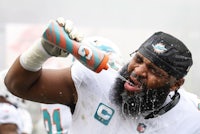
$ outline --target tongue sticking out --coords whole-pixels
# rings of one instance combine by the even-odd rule
[[[125,82],[124,86],[125,90],[132,92],[135,91],[133,92],[137,91],[141,91],[141,89],[137,86],[131,83],[130,85],[130,82]]]

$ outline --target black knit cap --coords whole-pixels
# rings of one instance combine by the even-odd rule
[[[188,48],[178,39],[166,33],[160,32],[158,32],[154,34],[143,43],[138,50],[138,52],[148,59],[157,66],[167,72],[168,74],[173,76],[178,79],[183,78],[188,72],[193,63],[192,59],[192,55]]]

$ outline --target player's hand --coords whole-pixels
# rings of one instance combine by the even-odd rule
[[[82,41],[84,36],[83,35],[80,31],[76,28],[71,20],[65,20],[64,18],[60,17],[59,18],[58,17],[56,21],[60,26],[64,27],[65,30],[68,34],[70,38],[70,39],[74,40],[78,42],[81,42]]]
[[[78,42],[81,42],[83,39],[83,34],[79,32],[75,26],[74,26],[72,21],[68,20],[63,19],[65,18],[60,17],[56,19],[56,21],[62,28],[63,26],[66,32],[69,36],[69,38]],[[44,40],[42,40],[42,44],[47,53],[52,56],[59,57],[66,57],[70,54],[68,52],[62,49],[61,49],[55,45],[53,45],[49,43]]]
[[[48,54],[52,56],[59,57],[66,57],[70,54],[68,52],[60,48],[55,45],[51,44],[46,41],[42,39],[41,38],[41,42],[43,47]]]

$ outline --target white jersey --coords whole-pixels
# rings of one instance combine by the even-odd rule
[[[41,106],[43,114],[43,119],[45,127],[45,131],[46,130],[48,134],[67,134],[71,123],[72,117],[71,113],[70,108],[64,105],[58,104],[41,104]]]
[[[199,123],[200,119],[200,112],[197,108],[197,103],[193,103],[191,99],[187,96],[187,92],[183,91],[180,92],[181,98],[178,104],[172,109],[166,113],[156,118],[146,119],[146,121],[143,117],[133,118],[129,118],[123,117],[114,104],[111,103],[109,99],[109,91],[111,87],[115,80],[116,75],[113,71],[109,70],[102,70],[99,74],[91,71],[79,63],[78,62],[72,65],[72,77],[76,87],[78,94],[78,101],[76,105],[75,111],[73,115],[73,120],[69,132],[71,134],[126,134],[141,134],[139,133],[148,134],[170,134],[168,133],[177,134],[200,134],[200,127]]]
[[[18,109],[12,105],[7,103],[0,103],[0,124],[5,124],[9,123],[12,124],[16,124],[18,128],[18,133],[21,134],[22,126],[23,123],[20,116],[19,115]]]

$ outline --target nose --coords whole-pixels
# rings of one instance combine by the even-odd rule
[[[143,78],[147,77],[147,70],[148,72],[146,64],[142,63],[144,64],[137,64],[139,65],[135,66],[134,71],[136,75],[142,77]]]

